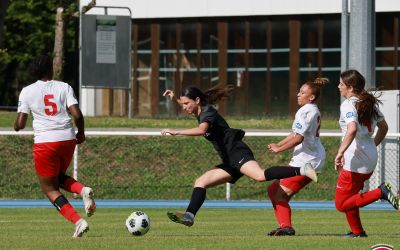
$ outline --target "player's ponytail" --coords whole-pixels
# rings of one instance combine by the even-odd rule
[[[356,70],[349,70],[342,72],[340,76],[344,84],[348,87],[353,87],[353,93],[357,95],[358,99],[359,99],[356,104],[356,108],[358,116],[358,120],[360,124],[365,125],[370,124],[372,118],[376,118],[378,114],[377,111],[378,105],[382,103],[378,98],[380,97],[380,94],[372,94],[372,90],[365,91],[365,78]]]
[[[203,106],[210,104],[216,104],[221,100],[228,97],[228,93],[230,89],[230,87],[223,87],[219,85],[209,89],[204,92],[203,92],[198,88],[194,86],[190,86],[183,89],[181,95],[189,98],[193,100],[195,100],[198,96],[200,99],[200,105]]]
[[[357,113],[358,115],[358,119],[359,123],[363,125],[367,125],[371,123],[372,118],[376,119],[378,115],[377,111],[379,104],[383,104],[382,103],[378,98],[379,98],[381,94],[377,94],[377,96],[376,96],[370,92],[372,91],[367,91],[363,90],[358,96],[359,100],[356,104]]]
[[[313,81],[311,81],[304,83],[306,85],[311,89],[312,93],[315,97],[313,101],[312,101],[313,103],[317,101],[319,97],[321,92],[321,88],[330,81],[329,80],[328,78],[317,78]]]

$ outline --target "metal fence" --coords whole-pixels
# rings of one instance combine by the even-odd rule
[[[219,163],[219,159],[209,142],[200,137],[161,137],[159,131],[147,132],[125,131],[87,131],[87,141],[76,149],[73,165],[67,173],[74,176],[83,183],[94,188],[97,199],[189,199],[194,180],[209,168]],[[0,199],[40,199],[45,197],[41,192],[33,166],[31,151],[33,140],[31,131],[24,131],[16,133],[11,131],[0,131]],[[340,133],[321,133],[321,140],[327,153],[327,158],[323,172],[319,177],[319,182],[310,184],[295,196],[294,200],[333,200],[336,185],[337,173],[334,169],[333,161],[340,142]],[[365,190],[376,188],[382,181],[389,181],[397,192],[399,188],[399,158],[400,134],[389,134],[378,149],[379,153],[378,165],[372,177],[365,187]],[[266,145],[280,140],[289,133],[263,132],[254,132],[248,131],[244,140],[253,151],[256,158],[260,165],[265,168],[277,165],[286,165],[290,160],[292,151],[279,154],[273,154],[268,152]],[[207,199],[221,200],[225,199],[240,200],[267,200],[266,188],[269,183],[258,183],[244,176],[234,185],[222,185],[218,187],[207,189]]]

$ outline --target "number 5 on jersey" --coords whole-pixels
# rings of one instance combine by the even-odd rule
[[[54,99],[54,95],[53,94],[49,94],[44,96],[45,112],[45,114],[49,116],[55,116],[58,110],[56,103],[51,100]]]

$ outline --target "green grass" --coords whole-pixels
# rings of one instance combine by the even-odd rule
[[[370,249],[374,244],[385,243],[396,247],[400,246],[400,234],[398,228],[398,213],[390,211],[361,211],[364,226],[369,236],[368,238],[352,239],[344,239],[340,236],[347,232],[348,228],[343,214],[336,211],[326,210],[319,211],[301,210],[293,211],[293,223],[296,230],[296,237],[268,237],[264,235],[276,226],[272,209],[202,209],[198,214],[195,225],[190,228],[169,221],[165,214],[168,209],[143,209],[149,216],[151,220],[151,228],[147,235],[138,237],[130,236],[124,227],[124,221],[130,213],[141,208],[121,209],[111,209],[99,208],[95,216],[88,219],[91,230],[80,239],[71,239],[74,227],[71,223],[62,218],[54,209],[47,208],[37,209],[0,209],[0,249],[82,249],[86,250],[125,249]],[[82,209],[77,210],[82,213]]]
[[[188,116],[178,116],[171,118],[146,118],[136,117],[131,119],[124,117],[85,117],[85,124],[87,128],[165,128],[169,127],[174,128],[190,128],[198,125],[195,118]],[[247,129],[289,129],[291,128],[294,117],[277,117],[266,116],[262,117],[247,117],[243,118],[231,117],[226,117],[227,121],[231,127]],[[13,127],[16,116],[16,112],[10,112],[0,111],[0,127]],[[337,123],[338,117],[322,117],[322,129],[339,129],[338,122]],[[31,127],[31,114],[27,123],[27,127]]]

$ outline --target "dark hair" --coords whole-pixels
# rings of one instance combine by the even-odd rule
[[[49,77],[52,78],[53,70],[53,62],[52,57],[51,57],[47,55],[41,55],[37,57],[31,62],[29,69],[29,71],[32,77],[34,77],[37,81],[39,78],[39,80],[45,77]]]
[[[356,105],[359,123],[363,125],[367,125],[371,123],[372,118],[376,118],[378,115],[377,111],[378,105],[383,103],[378,99],[380,96],[380,94],[376,96],[368,91],[364,90],[365,84],[365,78],[356,70],[351,70],[343,71],[340,76],[344,84],[348,87],[353,87],[353,93],[357,95],[359,99]]]
[[[200,106],[204,106],[208,104],[214,104],[218,103],[221,99],[228,97],[228,93],[230,89],[228,85],[228,87],[223,87],[219,85],[209,89],[204,92],[203,92],[198,88],[194,86],[189,86],[183,89],[180,96],[184,96],[194,100],[198,97],[200,98]]]
[[[330,81],[326,78],[317,78],[313,81],[310,81],[303,84],[306,85],[310,88],[312,93],[315,97],[315,98],[312,102],[314,103],[319,97],[321,92],[321,88]]]

